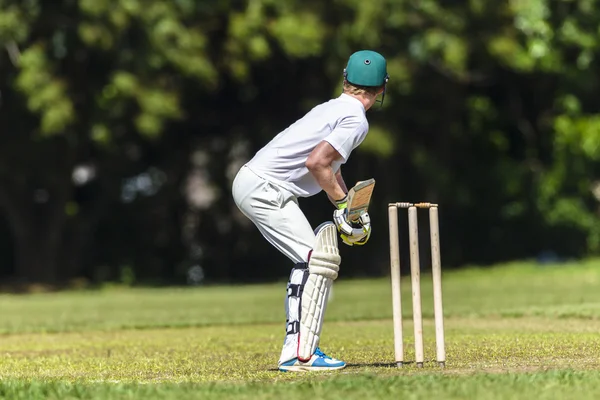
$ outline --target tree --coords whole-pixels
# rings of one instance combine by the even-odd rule
[[[2,59],[3,75],[10,77],[2,91],[10,102],[3,103],[3,136],[0,180],[3,189],[1,203],[9,218],[16,247],[16,275],[38,281],[52,281],[80,273],[80,254],[94,237],[94,229],[100,219],[110,212],[109,208],[120,201],[122,179],[145,172],[152,163],[168,158],[169,154],[149,160],[161,141],[160,136],[169,122],[181,117],[180,97],[183,89],[191,80],[208,88],[214,86],[215,70],[206,54],[207,40],[201,28],[185,26],[193,16],[191,1],[169,4],[159,1],[77,1],[42,2],[2,1],[1,36],[7,50]],[[74,182],[73,175],[78,168],[91,175],[89,182]]]
[[[236,209],[230,197],[230,185],[237,168],[272,137],[318,103],[341,92],[341,71],[351,51],[371,47],[387,56],[390,78],[384,108],[369,113],[371,132],[343,170],[349,182],[372,176],[377,179],[372,217],[375,229],[368,247],[342,250],[345,274],[379,274],[387,270],[386,202],[401,200],[427,200],[441,203],[443,262],[448,266],[530,257],[548,248],[564,255],[597,254],[600,244],[598,217],[598,118],[594,107],[597,83],[598,21],[592,0],[561,1],[458,2],[390,0],[335,2],[284,0],[223,1],[95,0],[26,1],[0,0],[0,40],[6,50],[0,54],[0,107],[0,203],[15,243],[16,276],[48,282],[85,274],[96,279],[138,278],[181,282],[189,266],[202,266],[209,278],[221,280],[259,280],[280,276],[287,261],[266,243]],[[300,200],[314,226],[332,215],[324,196]]]

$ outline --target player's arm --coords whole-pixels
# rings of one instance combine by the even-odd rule
[[[320,186],[326,193],[335,205],[335,200],[341,200],[346,196],[347,190],[340,174],[335,174],[332,167],[333,162],[342,158],[342,157],[332,145],[326,141],[321,141],[313,150],[309,155],[305,165],[315,178]],[[341,179],[343,186],[339,183]]]
[[[348,193],[348,189],[342,176],[341,172],[341,168],[335,173],[336,180],[342,189],[346,194]],[[328,197],[331,203],[335,206],[336,206],[336,204],[335,199],[332,199],[328,194]]]
[[[336,179],[338,183],[342,189],[346,194],[348,193],[348,189],[342,176],[341,171],[341,167],[336,173]]]

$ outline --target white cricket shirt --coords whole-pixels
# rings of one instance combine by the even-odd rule
[[[298,197],[307,197],[315,195],[322,190],[314,177],[305,166],[308,156],[319,143],[324,140],[331,144],[343,158],[331,164],[333,169],[336,173],[342,164],[346,163],[352,151],[361,144],[368,132],[369,127],[364,107],[359,100],[343,93],[340,97],[330,100],[315,107],[302,118],[277,135],[266,145],[246,164],[253,172],[267,180],[284,187]]]

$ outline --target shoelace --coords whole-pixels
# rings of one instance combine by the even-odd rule
[[[314,354],[320,357],[331,359],[332,358],[328,356],[319,349],[321,348],[318,348],[316,349]]]

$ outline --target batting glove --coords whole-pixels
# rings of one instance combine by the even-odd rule
[[[368,241],[371,232],[370,217],[367,212],[363,213],[355,223],[348,221],[347,200],[347,196],[342,199],[335,202],[337,207],[333,214],[333,219],[342,240],[345,244],[350,246],[359,245],[363,245]]]

